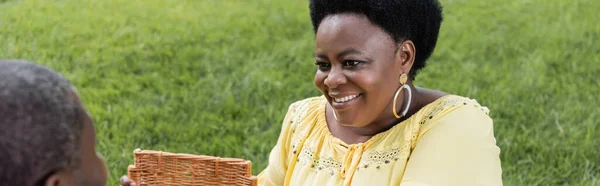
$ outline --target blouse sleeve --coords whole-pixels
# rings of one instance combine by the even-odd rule
[[[283,185],[288,164],[290,144],[292,132],[290,121],[292,116],[292,112],[295,107],[293,103],[289,108],[285,117],[283,121],[282,128],[277,143],[271,151],[269,157],[269,161],[268,165],[257,177],[259,186],[278,186]]]
[[[487,114],[476,107],[470,105],[459,108],[436,121],[432,121],[431,126],[424,127],[408,162],[401,185],[404,186],[446,186],[485,185],[502,185],[502,174],[500,158],[499,159],[500,150],[496,144],[496,140],[493,131],[493,121]]]

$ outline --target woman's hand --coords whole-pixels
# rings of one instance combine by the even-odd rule
[[[137,186],[137,184],[132,180],[126,176],[124,176],[120,178],[120,182],[121,186]]]

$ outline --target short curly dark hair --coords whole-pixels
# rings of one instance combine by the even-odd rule
[[[345,13],[354,13],[364,15],[373,23],[381,28],[385,31],[398,43],[408,39],[414,42],[416,51],[415,62],[409,75],[413,80],[419,70],[426,66],[426,61],[433,52],[436,45],[442,20],[443,20],[442,7],[438,0],[310,0],[310,14],[315,34],[321,22],[325,18],[330,15]]]
[[[73,91],[71,83],[59,74],[43,66],[21,60],[0,60],[0,185],[35,185],[34,181],[42,181],[51,172],[71,168],[78,168],[80,159],[79,147],[81,134],[84,126],[83,116],[84,112],[83,107],[69,95]]]

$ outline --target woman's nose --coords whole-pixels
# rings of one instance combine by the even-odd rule
[[[330,88],[336,88],[340,85],[344,84],[348,81],[347,80],[341,69],[333,68],[332,68],[328,74],[324,82],[325,86],[326,85]]]

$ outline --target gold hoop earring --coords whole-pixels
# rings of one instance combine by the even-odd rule
[[[399,119],[400,118],[406,115],[410,107],[410,105],[412,98],[412,92],[410,86],[405,83],[408,81],[408,75],[404,73],[399,77],[400,86],[396,92],[394,97],[393,104],[393,113],[395,117]],[[408,94],[408,100],[405,108],[401,115],[398,115],[396,108],[397,103],[397,99],[398,95],[402,89],[406,89]]]

